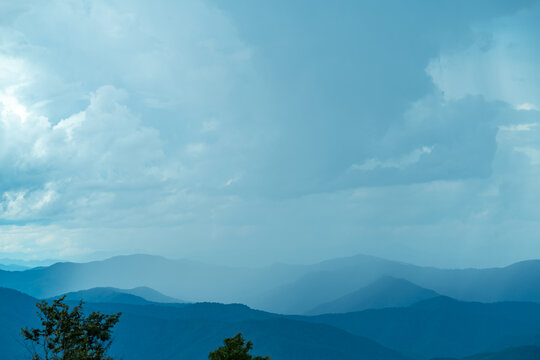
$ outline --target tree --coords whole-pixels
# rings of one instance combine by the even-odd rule
[[[71,308],[64,303],[65,295],[49,304],[44,300],[36,304],[41,322],[41,328],[30,328],[26,327],[21,330],[24,340],[32,342],[30,349],[33,360],[113,360],[105,354],[112,343],[112,329],[119,320],[121,313],[109,315],[98,312],[93,312],[87,315],[83,311],[83,301]]]
[[[235,337],[224,339],[224,346],[221,347],[212,352],[210,352],[209,357],[210,360],[270,360],[270,357],[259,357],[261,356],[254,357],[248,353],[252,349],[253,345],[251,341],[247,341],[243,339],[242,333],[238,333]]]

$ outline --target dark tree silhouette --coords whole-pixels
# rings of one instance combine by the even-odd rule
[[[31,342],[32,360],[113,360],[105,354],[112,342],[112,329],[119,320],[121,313],[110,315],[95,312],[85,315],[82,300],[78,305],[71,308],[64,303],[65,295],[50,304],[44,300],[36,304],[41,321],[41,328],[31,328],[25,327],[21,331],[25,341]]]
[[[217,349],[209,354],[209,359],[212,360],[270,360],[270,356],[262,357],[258,356],[254,357],[251,355],[249,353],[253,346],[252,342],[244,340],[242,334],[238,333],[235,337],[224,339],[224,346]]]

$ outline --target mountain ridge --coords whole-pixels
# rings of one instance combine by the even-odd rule
[[[111,287],[126,289],[146,286],[187,302],[212,301],[227,303],[239,302],[247,304],[251,307],[284,314],[303,314],[322,304],[333,301],[368,285],[383,276],[400,278],[423,288],[464,301],[496,302],[501,301],[529,301],[540,302],[540,289],[537,285],[540,281],[540,260],[528,260],[498,268],[476,269],[441,269],[420,266],[363,255],[328,260],[311,265],[286,265],[274,264],[267,267],[255,268],[225,267],[186,260],[170,260],[160,256],[139,254],[119,256],[103,260],[86,263],[61,262],[50,266],[14,272],[0,270],[0,286],[17,289],[39,298],[47,298],[65,293],[100,287]]]
[[[319,305],[305,314],[308,315],[313,315],[329,313],[343,313],[359,311],[369,309],[374,309],[388,307],[395,307],[408,306],[422,300],[439,296],[436,292],[416,285],[409,281],[389,276],[383,276],[366,286],[358,290],[329,302]]]
[[[337,327],[354,334],[368,337],[388,347],[396,350],[410,357],[418,359],[428,359],[436,357],[453,357],[458,358],[477,353],[502,350],[509,347],[521,345],[540,345],[540,304],[531,302],[503,302],[491,303],[465,302],[444,296],[440,296],[415,303],[408,307],[375,309],[343,314],[326,314],[308,317],[304,316],[294,317],[306,321],[314,321]]]
[[[139,287],[131,289],[122,289],[111,287],[97,287],[95,288],[87,289],[73,292],[69,292],[64,294],[53,297],[50,299],[56,299],[64,296],[67,301],[79,301],[99,303],[113,303],[136,304],[167,303],[182,303],[182,301],[167,296],[148,287]]]
[[[207,358],[210,351],[220,346],[224,338],[232,336],[240,332],[255,343],[255,352],[270,356],[277,360],[293,360],[305,356],[314,360],[324,360],[331,358],[338,360],[355,360],[366,358],[377,360],[408,360],[406,357],[371,340],[325,324],[316,324],[253,310],[242,304],[227,305],[211,303],[189,304],[179,307],[156,304],[134,305],[114,303],[89,303],[85,305],[85,311],[99,311],[103,313],[123,312],[120,321],[114,330],[114,339],[110,352],[113,357],[136,360],[157,359],[186,359],[202,360]],[[20,328],[24,326],[37,326],[38,322],[35,305],[36,299],[13,289],[0,288],[0,343],[3,357],[12,358],[25,357],[26,349],[20,342]]]

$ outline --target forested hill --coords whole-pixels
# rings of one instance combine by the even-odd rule
[[[105,304],[89,303],[84,307],[89,311],[99,310],[108,313],[122,311],[121,319],[115,330],[111,354],[119,359],[147,360],[184,359],[202,360],[208,358],[208,353],[219,346],[225,338],[242,332],[257,345],[254,352],[268,354],[275,360],[290,360],[304,358],[317,360],[336,359],[350,360],[357,359],[392,360],[406,360],[406,357],[373,341],[325,324],[317,324],[290,319],[273,314],[252,310],[243,305],[225,305],[213,303],[205,303],[180,306],[174,306],[154,303],[145,305],[121,304]],[[25,358],[27,351],[21,342],[20,329],[24,326],[36,326],[38,322],[35,305],[38,300],[22,293],[10,289],[0,288],[0,345],[2,358],[9,359]]]

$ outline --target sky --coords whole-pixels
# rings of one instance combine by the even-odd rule
[[[276,1],[254,0],[50,0],[9,0],[0,2],[0,258],[90,260],[119,254],[146,253],[232,265],[263,265],[275,262],[306,263],[362,253],[424,265],[444,267],[497,267],[540,255],[540,0],[410,0]]]

